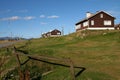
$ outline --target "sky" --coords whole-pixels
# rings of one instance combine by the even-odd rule
[[[57,29],[61,31],[62,29],[64,30],[64,34],[67,35],[67,34],[75,32],[75,23],[86,17],[86,12],[96,13],[96,11],[105,11],[110,14],[114,16],[116,18],[115,23],[115,24],[120,23],[120,0],[0,0],[0,37],[4,37],[8,36],[13,37],[34,38],[38,38],[41,37],[41,34],[47,32],[48,32],[51,30]]]

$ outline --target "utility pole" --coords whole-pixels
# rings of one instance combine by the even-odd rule
[[[10,36],[9,40],[12,41],[12,33],[13,32],[9,32],[10,31],[11,20],[8,20],[8,29],[9,31],[8,30],[9,33],[9,38]]]
[[[62,27],[62,35],[64,35],[64,27]]]
[[[11,42],[12,40],[12,35],[13,37],[12,33],[12,31],[10,36],[11,38]]]

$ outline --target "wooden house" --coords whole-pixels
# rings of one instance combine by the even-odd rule
[[[120,24],[116,24],[115,26],[115,30],[120,30]]]
[[[44,38],[49,37],[57,37],[61,36],[61,31],[60,31],[56,29],[52,30],[52,31],[42,34],[42,37],[46,37]]]
[[[75,27],[76,31],[83,30],[87,30],[85,29],[92,30],[104,30],[109,29],[110,30],[114,30],[114,23],[115,17],[114,17],[108,13],[104,11],[100,11],[96,12],[95,14],[93,14],[89,12],[86,13],[86,18],[80,21],[75,24],[76,26]]]

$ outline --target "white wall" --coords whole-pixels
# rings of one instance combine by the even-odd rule
[[[114,27],[104,27],[100,28],[102,27],[98,27],[96,28],[86,28],[89,30],[108,30],[106,29],[110,30],[114,30]]]

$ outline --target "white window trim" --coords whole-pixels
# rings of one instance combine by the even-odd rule
[[[103,18],[103,14],[100,14],[100,18]]]
[[[94,20],[91,20],[91,24],[93,27],[94,23]]]
[[[74,28],[79,29],[81,28],[81,24],[77,25],[76,26],[76,27]]]
[[[110,20],[104,20],[104,24],[105,26],[109,26],[112,25],[112,21]]]
[[[57,35],[60,35],[60,32],[58,32]]]
[[[87,21],[83,23],[83,26],[88,26],[88,21]]]

